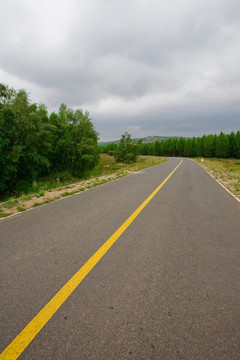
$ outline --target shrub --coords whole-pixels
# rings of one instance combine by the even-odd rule
[[[132,142],[131,137],[129,133],[125,132],[126,133],[121,136],[120,142],[114,154],[114,156],[117,162],[127,163],[131,163],[136,161],[139,154],[141,144],[141,140],[140,140],[136,142]]]

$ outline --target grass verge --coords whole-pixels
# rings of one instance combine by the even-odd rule
[[[216,179],[221,183],[232,193],[240,200],[240,159],[216,159],[214,158],[206,159],[202,162],[200,158],[194,160],[199,163],[203,167]]]
[[[66,174],[63,178],[62,183],[59,173],[55,182],[51,178],[48,183],[47,179],[37,184],[35,192],[28,194],[23,194],[17,198],[11,198],[0,204],[0,217],[4,217],[35,207],[46,204],[50,202],[67,196],[72,195],[122,177],[149,167],[163,163],[168,160],[159,157],[149,156],[140,156],[136,162],[132,164],[127,164],[117,163],[113,157],[102,153],[100,163],[88,174],[87,179],[83,180],[69,178],[68,181]]]
[[[89,175],[90,179],[92,177],[97,177],[111,174],[116,173],[119,175],[122,173],[127,171],[132,172],[139,171],[146,168],[163,163],[164,162],[168,160],[159,157],[151,156],[139,156],[136,162],[131,164],[117,163],[116,162],[113,156],[110,156],[106,154],[101,154],[101,158],[99,164],[93,169]]]

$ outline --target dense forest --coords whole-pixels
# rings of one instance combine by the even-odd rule
[[[185,138],[171,138],[166,140],[147,143],[138,144],[139,154],[143,155],[164,156],[196,157],[219,158],[240,158],[240,131],[239,131],[228,134],[220,133],[220,135],[205,135],[201,137]],[[110,144],[102,147],[102,152],[112,155],[118,150],[118,144]]]
[[[98,144],[98,136],[89,117],[89,113],[79,109],[75,111],[62,104],[57,113],[53,112],[49,117],[45,105],[32,103],[30,101],[29,96],[25,90],[16,91],[3,84],[0,84],[0,198],[14,192],[25,192],[30,191],[33,185],[39,178],[53,174],[57,177],[59,173],[66,171],[73,176],[82,177],[98,163],[100,156],[100,150]]]

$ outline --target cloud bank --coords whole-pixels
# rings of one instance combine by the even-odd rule
[[[41,1],[31,0],[2,0],[0,7],[0,81],[16,88],[24,88],[30,92],[33,101],[45,103],[50,111],[57,110],[62,101],[72,108],[81,108],[89,110],[96,128],[102,140],[111,140],[119,138],[124,131],[129,131],[135,137],[151,135],[174,136],[195,136],[211,133],[235,131],[240,128],[240,2],[236,0],[171,0],[167,1],[159,0],[91,0],[87,1],[79,0]]]

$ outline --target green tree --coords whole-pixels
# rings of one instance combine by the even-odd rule
[[[200,157],[204,156],[204,144],[206,136],[205,135],[201,137],[198,137],[197,140],[197,147],[196,145],[197,151],[197,156]]]
[[[81,177],[85,175],[85,173],[94,167],[98,162],[100,158],[100,149],[98,146],[98,135],[93,126],[88,112],[83,113],[81,109],[74,110],[67,108],[66,104],[61,104],[58,114],[54,113],[51,114],[49,120],[53,127],[54,137],[53,141],[54,143],[53,150],[51,154],[52,172],[67,171],[72,175]]]
[[[105,147],[104,145],[104,150],[103,152],[111,156],[113,156],[115,151],[116,151],[117,147],[117,144],[115,143],[111,143],[107,145]]]
[[[125,132],[122,136],[120,140],[120,142],[116,150],[114,155],[117,162],[129,163],[134,162],[136,161],[139,154],[141,143],[141,141],[133,142],[132,143],[131,137],[129,133]]]
[[[192,140],[193,139],[189,138],[185,141],[184,154],[184,156],[187,157],[191,157],[192,155]]]
[[[162,155],[162,151],[161,144],[157,139],[154,143],[154,155],[157,156],[158,156]]]
[[[1,152],[0,156],[2,163],[3,169],[0,180],[1,193],[6,194],[15,190],[24,190],[37,178],[48,171],[50,164],[47,157],[49,143],[47,133],[47,112],[43,105],[31,104],[28,95],[25,90],[16,91],[7,87],[1,86],[1,104],[0,108],[1,146],[0,144]]]
[[[178,141],[178,154],[181,158],[184,154],[185,142],[185,139],[182,137],[180,137],[180,139]]]
[[[98,135],[94,128],[93,123],[92,123],[88,112],[82,113],[84,112],[79,109],[74,112],[75,122],[75,127],[73,139],[74,146],[74,150],[72,153],[72,159],[71,170],[74,176],[82,176],[91,169],[99,162],[100,158],[100,149],[98,146]]]
[[[236,134],[233,132],[231,132],[230,135],[227,135],[229,142],[229,157],[233,157],[235,156],[236,142]]]
[[[222,131],[218,137],[217,136],[216,147],[216,157],[221,158],[227,158],[229,155],[230,149],[229,144],[229,140],[227,136]]]
[[[240,159],[240,131],[237,131],[235,139],[235,148],[234,157],[238,159]]]
[[[215,157],[216,155],[216,140],[218,138],[214,135],[209,135],[204,138],[203,149],[203,156],[208,157],[206,158]]]
[[[16,91],[3,84],[0,84],[0,194],[0,198],[14,192],[26,191],[31,189],[33,181],[47,175],[61,171],[68,171],[71,175],[82,177],[91,169],[96,165],[99,160],[98,136],[89,117],[89,113],[78,109],[75,111],[69,108],[64,104],[61,105],[57,114],[53,113],[48,117],[47,108],[42,104],[31,104],[28,93],[24,90]]]

